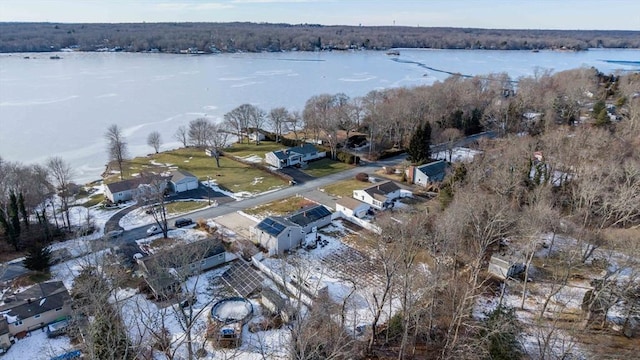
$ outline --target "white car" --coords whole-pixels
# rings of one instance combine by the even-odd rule
[[[147,232],[147,236],[150,236],[155,235],[163,232],[162,231],[157,225],[154,225],[149,228],[148,228],[146,232]]]

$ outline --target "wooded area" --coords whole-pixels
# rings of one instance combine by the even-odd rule
[[[57,51],[63,48],[73,48],[84,51],[108,50],[133,52],[152,51],[175,53],[188,50],[209,53],[221,52],[303,51],[361,49],[382,50],[394,48],[480,49],[521,50],[557,49],[584,50],[590,48],[640,48],[640,33],[636,31],[564,30],[520,30],[385,26],[368,27],[364,26],[328,26],[309,24],[291,25],[287,24],[239,23],[147,23],[101,24],[23,23],[0,23],[0,52],[36,52]]]

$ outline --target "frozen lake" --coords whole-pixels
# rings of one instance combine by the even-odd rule
[[[470,75],[506,72],[514,79],[532,74],[538,69],[551,69],[557,71],[580,67],[595,67],[604,72],[639,70],[640,50],[608,49],[594,49],[586,52],[447,50],[401,49],[398,59],[376,51],[334,52],[302,52],[250,54],[188,55],[119,53],[59,53],[60,60],[50,60],[51,53],[0,54],[0,156],[6,160],[41,164],[48,156],[59,155],[72,164],[77,173],[77,181],[97,180],[106,162],[104,132],[109,125],[116,123],[124,129],[132,155],[142,155],[152,152],[145,139],[154,129],[161,133],[165,150],[179,145],[173,138],[175,129],[202,115],[218,121],[227,112],[244,103],[254,104],[266,111],[281,105],[292,110],[302,110],[307,99],[316,94],[342,92],[352,97],[364,95],[372,90],[406,86],[427,85],[450,76],[434,69]]]

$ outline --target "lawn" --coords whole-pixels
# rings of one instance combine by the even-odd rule
[[[252,143],[248,144],[244,143],[243,144],[235,143],[230,147],[224,150],[227,153],[236,157],[245,158],[253,155],[258,156],[264,159],[267,152],[284,149],[286,147],[279,143],[268,141],[263,141],[258,145]]]
[[[87,208],[91,207],[100,203],[105,199],[104,194],[100,193],[102,194],[95,194],[90,196],[89,198],[90,199],[81,205]]]
[[[205,201],[176,201],[166,205],[166,209],[169,214],[177,214],[189,212],[203,208],[209,204]]]
[[[261,205],[245,210],[246,213],[253,215],[263,214],[264,215],[284,215],[295,211],[307,205],[316,204],[302,197],[292,197],[284,200],[276,201]]]
[[[307,174],[314,177],[320,177],[336,173],[353,168],[353,166],[342,162],[336,161],[326,158],[315,161],[309,162],[307,167],[303,171]]]
[[[143,157],[137,157],[127,162],[125,169],[125,178],[130,178],[144,171],[160,173],[179,168],[192,173],[202,181],[207,179],[207,175],[216,180],[219,185],[233,192],[242,192],[259,193],[285,185],[284,181],[270,174],[233,160],[227,157],[220,157],[220,168],[217,167],[215,159],[204,154],[204,151],[193,148],[184,148]],[[105,179],[106,183],[120,180],[117,175],[112,175]]]
[[[324,191],[328,194],[335,196],[350,197],[352,196],[354,190],[362,189],[371,185],[371,183],[359,181],[354,179],[340,181],[324,187]]]

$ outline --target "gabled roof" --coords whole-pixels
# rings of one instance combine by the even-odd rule
[[[284,231],[287,227],[294,226],[298,226],[298,225],[290,221],[285,218],[276,216],[271,216],[264,219],[256,225],[256,228],[265,232],[272,236],[277,236]]]
[[[370,205],[363,202],[353,198],[349,197],[344,197],[337,200],[336,203],[337,204],[341,205],[348,209],[353,210],[357,208],[362,205],[366,205],[368,208],[369,206]]]
[[[278,291],[266,286],[264,286],[261,291],[261,295],[273,303],[279,311],[286,309],[288,303],[287,299],[283,298]]]
[[[302,145],[290,148],[289,151],[304,155],[306,154],[315,153],[318,151],[316,147],[312,144],[306,143]]]
[[[416,168],[421,172],[429,177],[430,181],[442,181],[444,178],[447,165],[444,160],[437,161],[422,165]]]
[[[111,193],[113,194],[124,191],[136,189],[140,185],[153,183],[151,182],[158,179],[162,179],[162,176],[156,175],[148,175],[111,183],[106,185]]]
[[[134,178],[111,183],[106,185],[109,190],[112,194],[129,190],[132,190],[136,188],[141,184],[145,184],[147,182],[142,181],[142,178]]]
[[[58,281],[37,284],[20,293],[5,298],[4,303],[0,308],[0,312],[7,317],[10,323],[13,318],[20,319],[24,319],[62,307],[71,298],[63,282]]]
[[[287,217],[290,221],[294,223],[303,227],[318,220],[322,219],[328,216],[331,216],[331,212],[327,208],[322,205],[314,205],[304,208],[293,214]]]
[[[225,252],[224,244],[219,239],[210,238],[182,245],[179,245],[173,248],[165,250],[151,256],[141,259],[150,272],[155,272],[170,268],[180,268],[197,261],[203,260],[208,258]]]
[[[382,182],[376,183],[362,190],[374,198],[378,198],[382,197],[382,200],[384,200],[387,194],[400,190],[399,186],[392,181],[388,180]]]
[[[271,152],[280,160],[285,160],[289,157],[286,153],[285,154],[286,150],[278,150]]]
[[[196,176],[184,170],[173,170],[171,173],[171,178],[170,182],[177,183],[186,178],[197,178]]]

